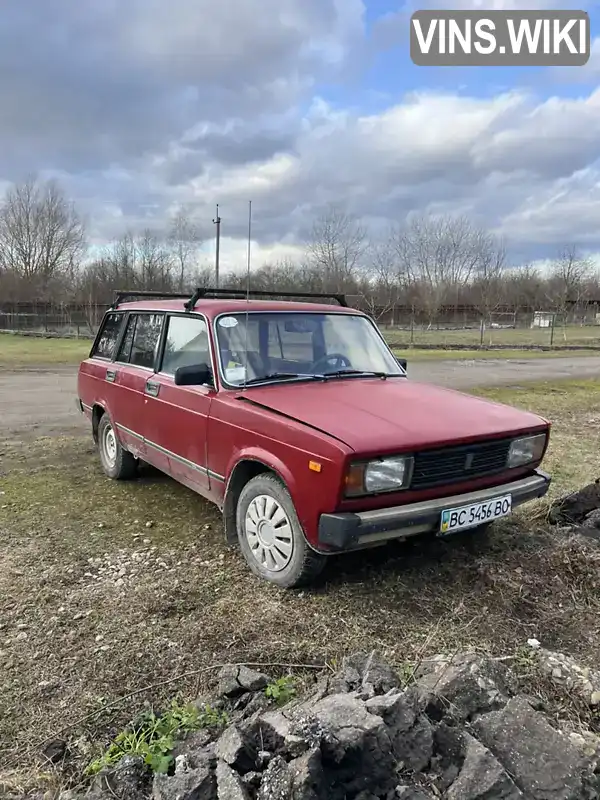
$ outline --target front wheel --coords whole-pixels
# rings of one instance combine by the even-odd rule
[[[102,467],[107,476],[116,480],[128,480],[134,478],[137,473],[137,462],[134,456],[123,448],[118,439],[112,423],[106,412],[100,420],[98,427],[98,448]]]
[[[306,541],[289,492],[278,478],[270,474],[261,474],[250,480],[243,488],[238,501],[236,514],[237,532],[241,550],[251,570],[257,575],[283,588],[293,588],[308,583],[320,573],[324,566],[326,557],[313,551]]]

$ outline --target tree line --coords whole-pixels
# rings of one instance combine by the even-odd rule
[[[600,300],[600,276],[597,265],[572,246],[563,247],[544,272],[529,265],[509,266],[506,243],[465,216],[416,216],[376,234],[341,206],[331,205],[313,224],[299,259],[260,264],[250,272],[250,289],[342,293],[352,296],[377,318],[397,306],[412,307],[419,315],[432,322],[443,307],[471,306],[486,320],[500,309],[521,308],[552,310],[564,316],[570,308]],[[84,219],[56,181],[30,179],[10,187],[0,205],[0,302],[39,302],[93,304],[110,304],[116,290],[183,291],[196,286],[214,286],[214,266],[201,251],[205,229],[182,207],[160,228],[124,232],[118,240],[91,249]],[[247,277],[244,269],[220,276],[220,287],[246,289]]]

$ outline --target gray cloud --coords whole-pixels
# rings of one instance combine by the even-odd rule
[[[116,160],[132,159],[160,148],[200,120],[223,122],[233,117],[243,119],[286,109],[301,98],[323,68],[331,71],[343,67],[347,49],[360,32],[360,1],[350,0],[339,7],[335,0],[236,0],[221,4],[200,0],[95,0],[76,4],[66,0],[4,0],[0,30],[0,135],[8,158],[0,161],[1,175],[10,178],[50,164],[56,168],[72,170],[105,166]]]
[[[97,244],[130,228],[159,228],[178,205],[186,206],[211,237],[215,203],[220,202],[226,236],[243,240],[247,231],[247,200],[253,199],[255,237],[264,247],[303,242],[313,219],[334,201],[381,227],[419,210],[466,213],[508,237],[519,253],[541,252],[566,239],[600,245],[600,212],[595,204],[600,154],[600,90],[577,98],[541,100],[519,91],[485,98],[429,92],[406,96],[382,112],[366,115],[332,108],[314,96],[322,79],[336,80],[364,55],[361,0],[233,0],[221,6],[200,0],[111,0],[74,4],[68,0],[4,0],[0,36],[0,184],[39,170],[57,176],[90,219],[93,241]],[[411,8],[404,8],[402,14],[382,24],[388,35]]]

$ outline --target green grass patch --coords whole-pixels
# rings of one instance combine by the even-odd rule
[[[407,358],[409,363],[428,361],[485,360],[502,360],[513,359],[517,360],[571,358],[588,357],[600,357],[600,350],[579,350],[575,351],[553,350],[524,350],[512,349],[484,350],[480,349],[466,350],[431,349],[423,350],[417,348],[393,346],[393,351],[396,356]]]
[[[553,482],[549,498],[580,487],[600,476],[600,463],[597,456],[600,451],[600,381],[591,379],[581,380],[574,379],[557,382],[532,383],[522,387],[507,386],[476,389],[471,393],[542,415],[552,423],[549,449],[544,461],[544,468],[552,474]]]
[[[556,326],[553,338],[549,328],[486,329],[482,342],[479,329],[439,330],[415,330],[411,336],[410,330],[384,328],[382,332],[394,347],[409,346],[411,342],[417,344],[440,345],[470,345],[474,347],[481,345],[501,345],[507,348],[516,345],[524,345],[550,346],[551,342],[555,346],[565,345],[600,346],[600,326]]]
[[[172,752],[177,740],[184,738],[187,734],[206,728],[216,730],[223,728],[229,721],[227,714],[208,707],[200,708],[192,704],[183,704],[175,699],[161,716],[149,711],[144,713],[128,728],[117,735],[107,750],[89,764],[86,771],[87,775],[95,775],[104,768],[114,766],[126,755],[142,757],[145,764],[152,773],[163,774],[169,772],[174,762]]]
[[[0,333],[0,367],[9,368],[30,365],[52,365],[77,364],[88,356],[92,342],[88,339],[66,339],[33,337]]]

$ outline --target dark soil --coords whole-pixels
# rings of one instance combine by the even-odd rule
[[[568,526],[578,526],[586,522],[592,513],[600,510],[600,478],[594,482],[585,486],[581,489],[557,500],[552,504],[549,514],[549,520],[553,525]]]

